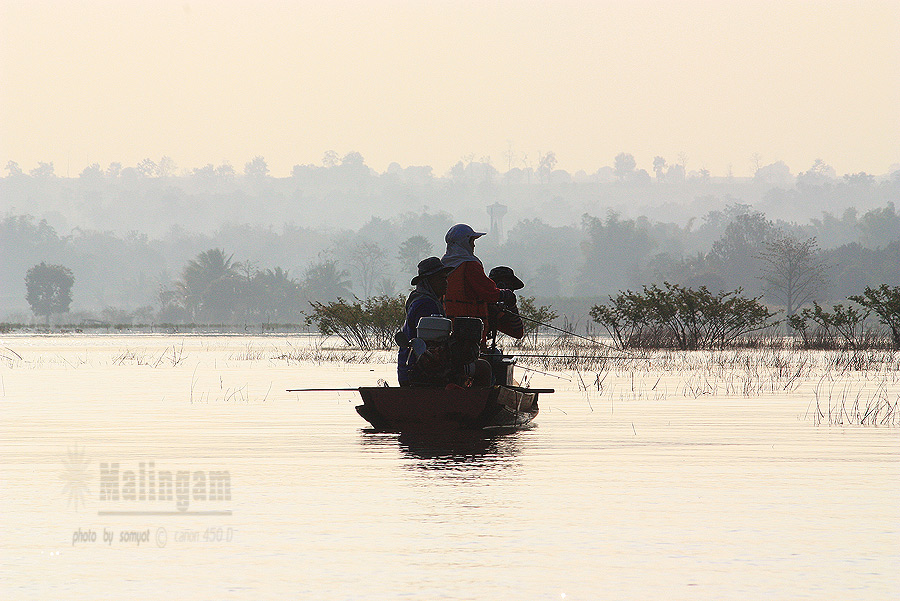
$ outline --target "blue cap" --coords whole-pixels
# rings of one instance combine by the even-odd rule
[[[471,238],[478,238],[487,234],[484,232],[476,232],[468,224],[456,224],[449,229],[445,237],[445,242],[448,243],[465,240]]]

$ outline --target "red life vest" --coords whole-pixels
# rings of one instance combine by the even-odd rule
[[[501,300],[502,294],[493,281],[487,277],[480,263],[476,261],[467,261],[460,264],[448,277],[447,290],[444,297],[444,306],[447,317],[476,317],[481,319],[484,323],[482,338],[482,344],[486,342],[488,323],[488,304]]]

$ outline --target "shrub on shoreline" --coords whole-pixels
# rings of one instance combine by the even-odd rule
[[[741,289],[713,294],[704,285],[697,290],[665,282],[662,289],[658,285],[643,286],[643,292],[625,291],[610,299],[610,305],[596,305],[589,310],[592,319],[605,328],[618,348],[677,348],[682,350],[719,349],[733,345],[739,338],[774,325],[770,320],[774,315],[756,298],[743,298]]]
[[[394,335],[403,322],[405,314],[405,299],[400,296],[395,297],[384,295],[360,301],[357,297],[352,303],[340,298],[329,303],[311,302],[313,314],[307,317],[307,324],[315,324],[321,333],[327,335],[337,335],[349,346],[355,346],[363,350],[388,349],[394,345]]]

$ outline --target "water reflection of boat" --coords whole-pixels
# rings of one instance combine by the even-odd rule
[[[449,470],[478,467],[486,468],[493,467],[501,467],[508,464],[507,460],[519,454],[518,434],[508,434],[493,432],[464,430],[438,433],[432,432],[401,432],[397,439],[401,451],[405,457],[416,460],[415,467],[428,470]]]
[[[481,469],[505,468],[512,465],[511,461],[521,453],[521,446],[530,428],[524,428],[514,431],[490,430],[419,431],[381,432],[367,428],[361,430],[360,445],[375,451],[398,450],[404,459],[412,460],[403,467],[419,470],[454,471],[460,470],[470,473],[477,473]]]
[[[456,388],[430,387],[359,387],[359,392],[364,403],[356,407],[357,412],[377,430],[390,432],[480,430],[515,430],[529,425],[539,412],[538,397],[540,393],[552,393],[553,389],[533,389],[507,385],[497,385],[488,387]]]

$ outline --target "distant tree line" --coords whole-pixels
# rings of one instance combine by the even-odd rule
[[[757,156],[753,178],[713,177],[704,169],[689,171],[684,155],[673,161],[655,156],[651,175],[626,152],[592,174],[560,172],[554,152],[541,153],[533,163],[510,153],[506,172],[500,173],[487,158],[466,157],[441,177],[426,166],[404,168],[394,163],[381,175],[366,166],[361,154],[328,152],[320,165],[296,165],[290,178],[273,178],[263,157],[253,157],[240,172],[227,163],[180,171],[170,158],[145,159],[133,167],[91,165],[74,178],[57,177],[52,163],[41,163],[27,173],[11,160],[0,183],[0,252],[0,313],[22,307],[22,274],[39,263],[65,266],[78,276],[74,305],[84,311],[104,311],[119,318],[219,319],[229,321],[297,318],[299,309],[283,299],[297,286],[306,297],[338,298],[328,290],[339,279],[338,292],[362,298],[401,294],[419,259],[443,251],[443,234],[454,221],[484,222],[486,206],[502,206],[513,221],[507,230],[499,222],[478,248],[485,263],[512,265],[528,284],[527,292],[541,298],[593,298],[663,282],[716,291],[740,289],[791,316],[802,308],[859,294],[867,287],[899,282],[900,220],[895,207],[900,197],[900,171],[881,177],[860,173],[839,176],[821,160],[796,176],[781,162],[766,164]],[[221,249],[226,277],[204,282],[183,271],[183,266],[211,249]],[[41,219],[14,211],[22,206],[35,207]],[[209,299],[232,299],[228,311]]]
[[[388,219],[373,217],[355,232],[286,225],[279,230],[245,225],[226,226],[207,236],[176,229],[158,240],[136,232],[125,234],[76,229],[62,236],[45,221],[26,215],[7,215],[0,220],[0,312],[8,313],[25,304],[25,272],[42,263],[63,266],[75,276],[72,306],[96,319],[101,311],[118,322],[143,321],[250,323],[299,321],[311,301],[403,295],[421,257],[443,253],[443,235],[454,221],[450,214],[425,212]],[[603,218],[585,214],[579,225],[551,226],[539,218],[518,221],[501,239],[496,234],[483,237],[477,252],[487,267],[510,264],[527,284],[523,294],[535,296],[568,317],[567,299],[598,299],[624,290],[668,282],[696,290],[702,286],[712,293],[742,288],[747,295],[789,316],[814,303],[838,302],[871,287],[900,284],[900,218],[892,202],[863,214],[834,219],[829,214],[805,224],[774,222],[749,206],[736,204],[681,226],[645,218],[626,219],[611,211]],[[820,236],[833,239],[852,239],[830,249],[820,247]],[[867,245],[875,239],[884,245]]]
[[[558,168],[557,154],[548,151],[531,158],[511,151],[502,173],[488,157],[467,156],[441,175],[428,166],[405,166],[393,163],[381,174],[370,168],[358,152],[327,152],[319,164],[295,165],[289,177],[272,177],[265,158],[257,156],[240,167],[225,163],[180,169],[171,158],[144,159],[134,166],[91,164],[74,177],[59,177],[52,163],[40,163],[30,171],[9,160],[0,181],[0,214],[29,211],[65,233],[73,228],[124,233],[136,230],[158,239],[175,227],[189,224],[192,231],[209,233],[232,223],[276,227],[291,223],[316,228],[339,227],[357,231],[375,213],[391,220],[410,211],[418,213],[436,209],[450,213],[456,221],[473,221],[472,215],[484,216],[485,207],[497,203],[508,206],[510,222],[535,218],[557,227],[578,222],[583,214],[602,216],[612,210],[624,220],[646,216],[656,222],[682,224],[734,204],[748,205],[777,221],[804,223],[830,213],[834,222],[849,219],[898,200],[900,189],[900,168],[889,174],[852,173],[841,176],[821,160],[796,175],[780,160],[767,164],[755,156],[753,177],[714,176],[701,166],[691,168],[687,157],[657,157],[643,169],[629,152],[610,157],[613,164],[589,172],[570,173]],[[825,248],[852,241],[833,239],[830,234],[817,236]],[[870,247],[885,245],[873,231],[875,238],[859,241]]]

